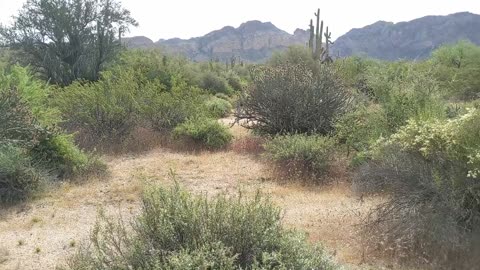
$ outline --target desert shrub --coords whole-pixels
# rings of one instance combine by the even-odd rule
[[[478,99],[480,96],[480,80],[478,75],[480,72],[480,47],[468,41],[461,41],[456,44],[443,46],[432,53],[432,58],[429,60],[432,65],[435,77],[440,83],[443,88],[448,89],[447,97],[452,97],[456,99],[469,100]]]
[[[280,167],[294,172],[300,171],[302,173],[312,173],[316,176],[324,174],[329,167],[334,149],[335,143],[332,138],[315,135],[310,136],[304,135],[288,135],[284,136],[278,136],[265,144],[266,157],[280,165]]]
[[[141,92],[140,85],[136,79],[134,71],[129,70],[114,73],[109,71],[102,74],[102,79],[95,83],[79,82],[75,82],[69,86],[64,88],[57,94],[56,101],[57,105],[60,109],[67,120],[66,125],[69,131],[78,131],[87,138],[85,141],[93,142],[94,144],[109,141],[122,141],[127,137],[134,128],[138,119],[139,109],[139,102],[141,99]]]
[[[370,69],[374,68],[379,64],[374,60],[357,56],[353,56],[345,58],[336,60],[334,64],[339,74],[346,86],[357,89],[362,93],[368,96],[372,96],[371,90],[367,82],[367,76],[370,70]]]
[[[80,250],[69,262],[70,269],[277,269],[337,269],[338,266],[334,264],[321,248],[309,246],[301,235],[282,228],[280,211],[268,200],[259,195],[254,198],[218,196],[208,200],[207,196],[193,196],[176,185],[170,189],[158,188],[149,188],[143,196],[141,214],[128,226],[123,222],[116,222],[104,217],[96,226],[92,235],[92,245]]]
[[[207,90],[213,94],[220,93],[226,94],[229,95],[233,92],[229,85],[226,79],[220,76],[213,72],[209,71],[202,74],[201,73],[200,82],[200,87],[203,89]]]
[[[222,93],[217,93],[216,95],[215,93],[215,97],[220,98],[218,99],[222,99],[228,101],[230,100],[230,97],[229,96]]]
[[[252,85],[239,101],[240,106],[236,114],[237,120],[247,120],[244,126],[255,130],[260,133],[275,134],[302,133],[316,133],[324,135],[330,133],[333,129],[335,118],[345,113],[349,107],[351,99],[350,93],[344,88],[333,67],[326,65],[321,65],[316,73],[304,65],[286,65],[284,66],[257,68],[252,71],[253,81]]]
[[[81,150],[76,146],[72,135],[67,135],[59,133],[49,133],[44,135],[35,147],[31,149],[30,154],[35,161],[48,169],[50,173],[62,178],[71,177],[78,175],[83,175],[93,173],[100,173],[106,170],[106,166],[95,157],[87,154]]]
[[[204,92],[197,88],[189,86],[184,83],[174,85],[170,91],[163,91],[155,88],[145,89],[147,96],[142,106],[142,115],[150,124],[154,130],[161,131],[169,131],[183,123],[189,118],[208,114],[205,104],[206,96]]]
[[[335,136],[339,143],[346,145],[349,153],[353,150],[360,152],[368,150],[370,146],[383,136],[387,136],[391,134],[386,116],[384,110],[380,105],[372,104],[361,105],[350,112],[344,115],[337,120],[335,126]]]
[[[47,174],[33,164],[33,161],[26,155],[24,150],[11,144],[0,143],[0,203],[11,203],[17,201],[26,199],[40,188],[44,182],[48,181]]]
[[[232,71],[231,71],[226,74],[226,79],[228,83],[229,86],[235,91],[239,92],[243,90],[243,84],[241,79],[237,74]]]
[[[412,63],[398,62],[393,63],[386,63],[371,68],[367,78],[367,83],[372,95],[373,99],[381,104],[385,112],[389,126],[392,132],[406,124],[408,119],[414,118],[418,120],[425,120],[439,118],[445,118],[446,107],[444,102],[441,98],[443,94],[437,81],[430,70],[425,70],[419,66]]]
[[[302,46],[291,46],[285,51],[278,51],[274,53],[270,58],[267,63],[270,66],[276,67],[280,67],[288,65],[304,65],[308,67],[313,70],[317,68],[317,64],[312,54],[311,50]]]
[[[232,110],[232,106],[230,102],[226,100],[219,98],[215,97],[211,97],[205,104],[210,115],[215,118],[220,118],[228,116],[231,112]]]
[[[18,149],[14,157],[23,157],[14,159],[18,164],[16,168],[18,173],[24,173],[25,181],[17,184],[25,184],[25,190],[33,189],[29,183],[29,177],[36,179],[51,180],[88,172],[93,169],[104,170],[104,165],[96,159],[84,153],[78,149],[69,136],[64,134],[56,125],[61,121],[57,109],[51,109],[48,100],[50,96],[50,88],[44,84],[33,79],[26,69],[14,67],[10,73],[0,73],[0,145],[10,145],[14,148],[7,148],[7,155],[13,155],[11,149]],[[17,181],[16,174],[10,172],[5,176],[5,181]],[[48,178],[43,172],[48,171]]]
[[[203,118],[191,118],[184,123],[179,125],[173,130],[173,134],[174,138],[179,139],[183,139],[192,140],[197,143],[199,143],[208,148],[215,149],[223,148],[229,144],[233,138],[231,133],[228,128],[220,123],[213,119]]]
[[[38,123],[32,113],[29,109],[27,104],[23,101],[17,89],[9,89],[3,90],[0,90],[0,144],[10,143],[22,146],[34,146],[38,141],[40,136],[46,132]]]
[[[479,233],[480,217],[480,190],[477,179],[480,166],[480,141],[479,137],[480,113],[476,110],[471,110],[466,114],[454,120],[421,122],[413,121],[388,138],[377,142],[370,152],[370,160],[358,169],[355,181],[357,188],[363,192],[386,192],[391,198],[372,212],[369,222],[370,235],[376,237],[375,242],[383,244],[382,249],[391,251],[411,259],[418,259],[431,262],[434,267],[458,268],[465,263],[472,263],[473,255],[478,249],[472,249]]]

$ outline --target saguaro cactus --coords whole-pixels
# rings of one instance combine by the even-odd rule
[[[311,18],[310,22],[310,26],[309,24],[310,30],[310,37],[308,45],[310,49],[310,51],[311,49],[313,54],[314,44],[314,33],[315,29],[313,24],[313,20]]]
[[[333,61],[329,54],[330,51],[329,50],[331,44],[333,44],[333,42],[331,40],[331,32],[329,32],[329,28],[327,26],[326,30],[325,35],[324,33],[326,39],[325,44],[325,51],[323,56],[322,57],[322,61],[325,62],[331,62]]]
[[[310,20],[310,38],[308,44],[309,48],[312,52],[314,59],[322,62],[326,62],[326,60],[330,61],[332,60],[329,54],[329,45],[332,44],[331,39],[331,35],[327,26],[326,33],[323,32],[324,24],[323,20],[320,20],[320,8],[314,14],[316,17],[316,28],[313,24],[313,20]],[[325,48],[323,46],[323,39],[324,35],[326,39]]]

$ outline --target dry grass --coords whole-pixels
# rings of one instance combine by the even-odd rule
[[[193,192],[213,195],[221,192],[231,194],[241,191],[248,193],[259,189],[270,195],[275,202],[285,210],[284,225],[308,232],[310,241],[323,243],[343,263],[356,266],[363,261],[361,244],[357,231],[357,225],[370,208],[378,202],[374,199],[362,201],[351,192],[345,170],[337,167],[330,176],[332,180],[328,186],[312,186],[274,181],[275,176],[269,166],[248,151],[192,152],[177,152],[165,147],[160,147],[140,155],[134,154],[105,157],[110,173],[109,178],[90,179],[86,182],[61,184],[34,201],[6,209],[0,209],[0,242],[9,252],[8,260],[0,265],[0,269],[52,269],[59,265],[87,239],[98,214],[99,209],[103,209],[107,215],[120,215],[127,220],[138,212],[140,194],[145,183],[168,185],[173,183],[169,176],[173,170],[182,185]],[[243,128],[236,126],[231,129],[238,140],[248,140],[249,134]],[[35,253],[36,248],[40,249],[41,253]],[[33,218],[39,221],[32,223]],[[72,246],[73,239],[76,244]]]

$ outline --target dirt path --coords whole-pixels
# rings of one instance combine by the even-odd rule
[[[178,181],[190,191],[212,194],[220,192],[235,193],[240,189],[250,191],[260,189],[271,195],[273,200],[285,210],[284,225],[309,233],[310,240],[323,243],[337,258],[340,262],[355,266],[362,260],[362,252],[358,237],[356,224],[374,202],[370,201],[361,202],[351,192],[345,181],[345,175],[341,174],[328,187],[316,187],[277,183],[268,167],[257,157],[235,151],[192,153],[179,153],[163,148],[158,148],[142,155],[107,158],[110,174],[107,179],[91,179],[87,182],[76,184],[64,184],[43,195],[41,199],[6,209],[0,210],[0,269],[52,269],[64,263],[66,258],[87,238],[100,208],[111,214],[116,215],[121,214],[123,218],[130,218],[139,208],[139,198],[144,182],[153,182],[161,184],[171,184],[170,175],[173,170]],[[248,135],[236,127],[235,136],[241,139]]]

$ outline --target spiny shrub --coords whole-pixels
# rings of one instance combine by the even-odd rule
[[[204,146],[211,149],[218,149],[226,147],[232,140],[233,136],[228,128],[220,123],[213,119],[205,118],[193,118],[188,120],[184,123],[176,127],[173,131],[173,137],[177,139],[191,140],[196,143],[199,143]]]
[[[230,102],[226,100],[219,98],[215,97],[211,97],[205,104],[210,115],[215,118],[220,118],[228,116],[231,112],[232,110],[232,106]]]
[[[92,244],[80,250],[69,262],[70,269],[233,269],[339,269],[320,247],[313,247],[307,244],[303,236],[282,228],[280,211],[268,200],[259,195],[254,198],[217,196],[210,200],[205,196],[193,196],[176,185],[170,189],[160,188],[149,188],[143,196],[141,214],[127,226],[123,221],[117,222],[104,217],[96,225],[91,238]]]
[[[24,150],[11,144],[0,143],[0,203],[10,203],[28,198],[32,194],[36,192],[48,179],[46,173],[33,164],[32,160],[26,154]]]
[[[389,196],[389,200],[371,212],[368,229],[375,243],[382,243],[382,250],[389,250],[410,259],[430,262],[434,268],[461,269],[469,269],[468,264],[474,265],[475,253],[479,251],[475,246],[480,235],[480,190],[477,179],[480,167],[480,113],[473,109],[466,114],[456,119],[445,121],[431,121],[425,122],[411,121],[387,139],[381,140],[374,145],[369,153],[370,160],[358,168],[354,183],[361,192],[369,193],[386,192]]]
[[[336,74],[334,69],[328,65],[321,65],[318,71],[314,72],[308,67],[301,65],[285,65],[285,66],[257,68],[252,70],[253,84],[239,101],[240,106],[236,114],[237,120],[247,120],[244,126],[255,130],[261,133],[273,134],[304,133],[316,133],[325,135],[333,130],[334,119],[347,111],[351,100],[351,95],[343,86]]]
[[[284,168],[294,173],[311,173],[316,176],[324,174],[330,165],[331,157],[334,150],[335,143],[332,138],[315,135],[310,136],[304,135],[287,135],[285,136],[278,136],[265,144],[266,157],[280,165],[280,168]]]
[[[220,93],[226,94],[228,95],[232,94],[232,90],[227,81],[225,78],[221,77],[213,72],[208,71],[202,74],[200,78],[200,87],[203,89],[207,90],[213,94]]]

